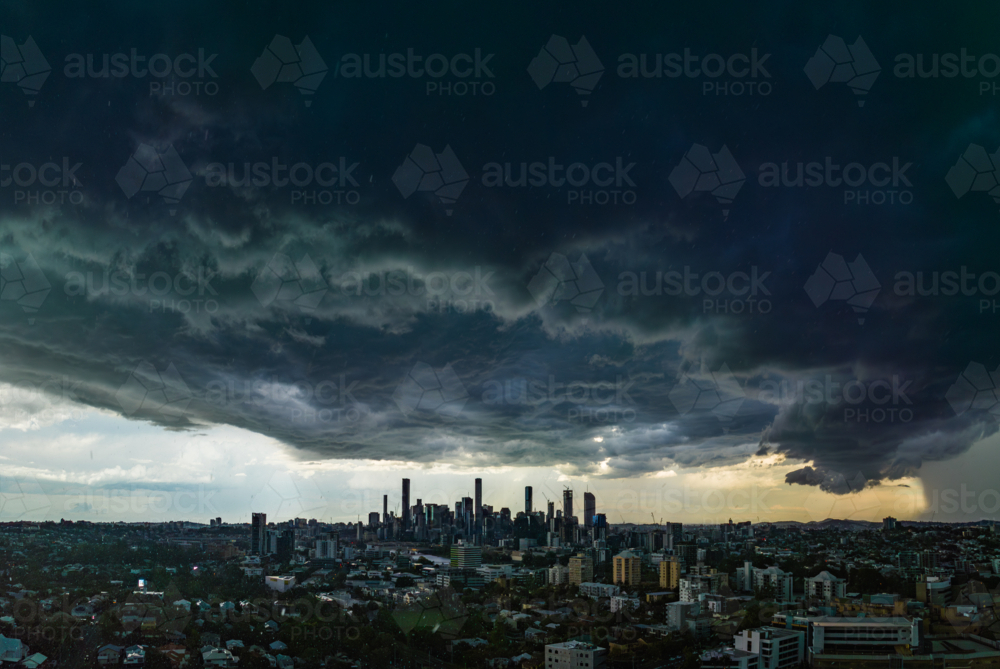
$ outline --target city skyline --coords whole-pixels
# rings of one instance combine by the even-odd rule
[[[522,508],[524,485],[533,485],[536,510],[571,486],[579,510],[587,487],[612,521],[667,517],[694,523],[732,516],[774,521],[894,517],[956,521],[999,517],[997,359],[992,333],[998,313],[995,209],[996,145],[988,20],[959,21],[941,6],[900,18],[884,8],[814,9],[785,2],[780,15],[810,30],[789,30],[741,5],[725,35],[700,8],[662,9],[664,20],[639,21],[589,8],[570,19],[555,7],[532,7],[529,19],[499,10],[460,31],[411,7],[380,17],[360,8],[280,9],[230,30],[222,8],[181,5],[169,18],[143,7],[132,20],[108,7],[50,17],[14,4],[5,10],[8,55],[17,61],[0,91],[8,126],[0,184],[0,519],[123,519],[242,517],[294,507],[344,521],[379,510],[389,482],[409,477],[424,499],[476,499],[475,477],[493,505]],[[957,79],[926,69],[959,54],[968,65]],[[853,48],[869,69],[845,84]],[[398,78],[378,63],[406,62]]]

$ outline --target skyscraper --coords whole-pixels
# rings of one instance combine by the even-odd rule
[[[465,531],[467,536],[472,534],[474,519],[473,504],[474,500],[469,497],[464,497],[462,500],[462,514],[465,526]]]
[[[478,534],[481,530],[483,525],[482,490],[482,478],[475,478],[475,526]]]
[[[386,493],[383,497],[383,510],[382,521],[384,525],[388,525],[388,496]]]
[[[683,538],[683,524],[671,522],[667,524],[667,530],[666,547],[672,549],[682,542]]]
[[[410,481],[407,477],[402,480],[402,501],[403,527],[404,532],[410,528]]]
[[[529,515],[533,512],[533,503],[532,496],[533,490],[531,486],[525,486],[525,513]]]
[[[593,523],[593,518],[596,514],[596,503],[594,494],[589,492],[584,492],[584,527],[592,527]]]
[[[547,505],[547,509],[546,522],[551,523],[552,519],[555,517],[555,513],[554,502],[548,500]]]
[[[593,532],[595,540],[605,540],[607,535],[607,520],[605,514],[595,514]]]
[[[568,519],[573,517],[573,491],[570,489],[565,489],[563,495],[563,518]]]
[[[266,538],[265,532],[266,530],[266,514],[262,513],[252,513],[251,538],[251,543],[250,548],[251,554],[257,555],[261,555],[265,554],[264,545]]]

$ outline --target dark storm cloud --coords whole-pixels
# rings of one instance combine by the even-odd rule
[[[964,296],[907,296],[894,289],[897,272],[991,269],[1000,233],[989,198],[956,200],[942,176],[971,141],[995,148],[995,113],[972,93],[937,96],[934,82],[893,79],[893,52],[955,48],[948,35],[898,28],[882,9],[849,8],[884,69],[861,110],[848,91],[814,91],[800,68],[840,20],[832,12],[784,7],[816,29],[804,33],[769,24],[744,7],[723,30],[693,8],[683,22],[558,16],[500,17],[486,29],[435,24],[409,8],[392,17],[282,10],[229,31],[221,14],[180,15],[162,27],[103,14],[46,26],[53,73],[30,113],[22,99],[2,98],[19,131],[6,138],[5,161],[79,160],[82,204],[28,207],[0,188],[0,249],[17,263],[37,262],[53,289],[36,314],[0,300],[0,380],[41,385],[63,378],[69,399],[177,430],[229,423],[271,436],[313,457],[555,466],[591,476],[636,476],[672,467],[719,467],[774,451],[804,465],[787,482],[838,492],[918,473],[923,462],[953,458],[996,429],[993,419],[949,407],[945,393],[971,359],[996,367],[992,315]],[[343,51],[495,51],[497,94],[488,100],[426,96],[423,81],[352,81],[328,75],[307,108],[296,90],[260,89],[248,67],[279,29],[297,39],[309,32],[331,69]],[[700,95],[702,81],[628,80],[616,76],[617,53],[674,51],[687,47],[697,52],[763,50],[770,58],[774,95],[745,100]],[[66,53],[114,52],[132,47],[217,53],[217,96],[148,96],[148,80],[67,79],[61,72]],[[824,161],[911,163],[913,205],[849,206],[838,188],[769,188],[758,183],[763,163]],[[571,205],[565,188],[489,187],[481,180],[487,164],[551,159],[630,165],[637,198],[632,206]],[[553,20],[574,36],[585,32],[607,68],[585,108],[551,90],[538,91],[523,69],[550,35]],[[731,150],[747,177],[727,216],[713,196],[679,198],[667,176],[694,143]],[[439,152],[450,145],[471,177],[449,216],[437,197],[421,192],[404,199],[390,178],[417,143]],[[816,308],[802,286],[831,251],[851,261],[861,252],[882,287],[865,320],[835,299]],[[141,144],[175,149],[191,173],[191,185],[178,204],[124,193],[114,176]],[[246,184],[246,164],[317,164],[326,161],[349,173],[336,187],[357,194],[357,205],[319,206],[294,197],[291,186]],[[762,393],[768,379],[803,382],[831,375],[841,384],[899,378],[910,383],[906,403],[823,401]],[[601,293],[590,310],[533,296],[530,286],[555,253],[577,269],[589,262]],[[10,29],[42,39],[41,18],[23,10]],[[909,410],[906,419],[874,420],[874,411]]]

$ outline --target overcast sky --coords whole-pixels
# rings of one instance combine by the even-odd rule
[[[484,503],[522,510],[524,485],[534,485],[536,509],[568,487],[593,491],[610,522],[920,518],[975,521],[1000,515],[996,478],[999,297],[997,182],[1000,138],[993,87],[1000,59],[988,15],[932,6],[902,15],[856,2],[820,12],[789,3],[759,14],[742,7],[724,18],[698,8],[606,13],[497,13],[476,21],[415,7],[376,17],[357,9],[271,10],[233,24],[229,13],[194,4],[166,18],[129,10],[75,10],[56,18],[37,9],[5,10],[3,38],[12,80],[0,84],[4,124],[0,156],[0,519],[247,520],[251,511],[348,521],[399,502],[400,477],[413,479],[412,498],[451,504],[484,478]]]

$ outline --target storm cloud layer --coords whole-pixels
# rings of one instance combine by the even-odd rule
[[[801,464],[785,481],[843,494],[920,473],[923,463],[953,459],[996,430],[996,356],[998,212],[987,182],[996,183],[998,127],[986,60],[961,78],[906,75],[907,54],[988,53],[994,47],[982,17],[969,14],[943,30],[936,5],[903,17],[858,3],[816,12],[789,3],[758,15],[740,7],[724,20],[700,9],[647,8],[648,22],[614,9],[571,16],[544,10],[489,16],[477,29],[440,10],[402,8],[389,16],[271,7],[234,25],[209,8],[190,6],[156,22],[136,8],[50,16],[7,8],[4,33],[28,60],[30,35],[51,70],[47,77],[0,84],[5,120],[0,187],[0,381],[179,431],[229,424],[273,437],[311,459],[360,459],[474,465],[558,466],[570,474],[617,478],[644,476],[676,466],[711,468],[774,452]],[[15,392],[5,403],[30,414],[32,405]],[[854,45],[861,34],[879,74]]]

